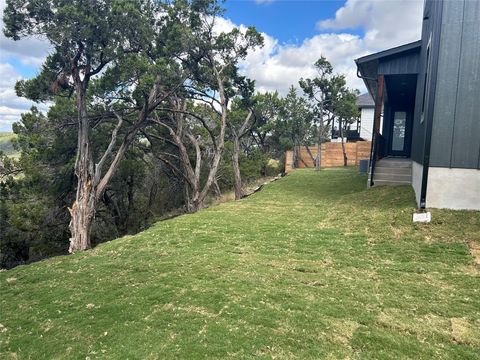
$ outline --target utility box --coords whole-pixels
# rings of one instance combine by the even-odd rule
[[[364,160],[359,160],[359,172],[362,174],[366,174],[368,171],[369,164],[369,160],[367,159],[362,159]]]

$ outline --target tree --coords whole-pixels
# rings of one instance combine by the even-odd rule
[[[347,166],[348,162],[345,146],[345,138],[344,134],[347,129],[348,125],[352,123],[360,116],[358,108],[356,104],[356,100],[359,93],[355,90],[351,90],[346,87],[346,82],[344,77],[340,75],[338,83],[339,85],[334,92],[335,96],[332,100],[333,107],[333,113],[339,124],[339,129],[341,140],[343,157],[344,161],[344,166]]]
[[[327,137],[328,129],[334,117],[328,115],[328,107],[333,105],[332,92],[338,77],[338,75],[333,74],[333,67],[327,59],[323,56],[314,63],[318,75],[312,79],[300,79],[299,83],[306,96],[309,98],[312,103],[318,128],[317,155],[315,163],[316,163],[316,170],[319,170],[321,166],[321,146],[325,138]]]
[[[4,177],[0,183],[3,220],[0,245],[0,267],[10,267],[37,258],[56,253],[65,247],[64,239],[68,232],[68,216],[65,209],[73,194],[74,180],[72,155],[74,155],[75,133],[68,128],[59,127],[54,128],[46,116],[39,112],[36,108],[32,108],[29,112],[22,114],[20,122],[13,124],[13,129],[17,136],[14,146],[20,154],[19,158],[14,161],[16,171]],[[68,115],[65,110],[63,114]]]
[[[0,267],[11,267],[20,263],[33,261],[48,256],[62,254],[68,251],[69,225],[70,217],[66,209],[75,199],[76,178],[74,171],[77,135],[75,122],[76,108],[74,99],[57,97],[46,116],[33,107],[29,112],[22,114],[21,120],[12,126],[16,135],[15,148],[19,155],[17,159],[8,158],[6,165],[11,171],[6,172],[0,171],[0,203],[1,238],[0,245]],[[138,139],[130,147],[105,192],[97,204],[91,238],[93,245],[129,233],[134,233],[148,225],[149,219],[163,211],[178,207],[180,202],[175,198],[175,191],[169,191],[166,177],[162,174],[150,174],[146,156],[138,150],[142,139]],[[92,153],[99,153],[109,144],[112,124],[99,121],[92,136]],[[154,201],[160,199],[162,203],[160,208]],[[157,192],[157,188],[165,188],[166,192]],[[154,207],[149,203],[152,192]]]
[[[216,180],[217,171],[223,154],[229,110],[229,103],[236,93],[233,83],[238,77],[237,63],[246,56],[249,50],[261,45],[263,40],[260,34],[253,28],[248,28],[243,34],[237,27],[229,32],[217,34],[214,29],[219,10],[200,20],[203,26],[195,29],[188,58],[183,60],[188,73],[192,74],[184,87],[169,96],[169,107],[166,111],[166,116],[158,115],[155,121],[158,125],[166,129],[171,140],[178,149],[178,158],[173,154],[162,154],[163,161],[184,177],[187,188],[187,208],[188,212],[194,212],[202,208],[212,185]],[[206,178],[201,182],[202,161],[206,154],[202,153],[202,146],[210,145],[209,150],[210,156]],[[193,147],[194,157],[190,159],[189,147]],[[173,159],[180,163],[180,168],[175,167]]]
[[[255,103],[253,98],[254,88],[254,82],[248,79],[242,77],[238,79],[239,88],[238,92],[240,97],[235,98],[232,104],[232,109],[230,118],[228,124],[233,145],[232,159],[232,163],[234,179],[234,185],[235,199],[238,200],[243,197],[242,182],[239,160],[241,149],[241,141],[243,137],[249,133],[251,128],[255,122],[254,107]]]
[[[43,64],[41,73],[33,80],[21,83],[17,87],[20,94],[35,100],[39,100],[61,94],[63,89],[75,95],[77,111],[78,135],[75,171],[78,180],[75,201],[69,210],[71,216],[70,227],[71,235],[69,252],[91,248],[90,232],[95,212],[96,204],[124,153],[124,149],[128,147],[130,138],[125,138],[107,172],[103,176],[103,169],[116,144],[117,134],[123,123],[120,119],[111,132],[111,141],[96,164],[92,151],[90,118],[88,113],[89,87],[92,80],[97,76],[101,76],[103,70],[111,63],[121,58],[121,54],[139,52],[142,46],[151,42],[151,25],[154,6],[148,1],[124,0],[109,0],[101,2],[93,0],[52,0],[48,1],[8,0],[4,15],[5,35],[15,40],[30,36],[40,36],[48,40],[52,47],[52,52]],[[155,91],[150,94],[155,97]]]
[[[303,161],[301,157],[298,154],[299,147],[302,145],[308,145],[312,141],[314,133],[313,124],[313,113],[311,112],[307,102],[303,97],[299,97],[295,88],[291,86],[287,95],[282,100],[277,122],[275,125],[276,136],[279,142],[283,142],[285,140],[289,143],[286,145],[294,150],[294,164],[297,164],[299,160]]]
[[[285,149],[278,145],[280,145],[273,136],[275,132],[275,125],[278,124],[278,118],[282,103],[277,91],[274,92],[258,93],[253,96],[253,114],[255,121],[250,129],[250,134],[253,140],[263,153],[275,158],[280,157],[284,154]],[[265,168],[263,173],[265,176]]]

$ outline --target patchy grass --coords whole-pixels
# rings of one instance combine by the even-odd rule
[[[297,171],[244,200],[221,204],[193,214],[158,223],[145,232],[106,243],[88,252],[55,258],[0,273],[1,295],[0,358],[36,359],[137,358],[152,359],[236,358],[283,359],[480,359],[480,272],[471,250],[480,245],[480,213],[464,211],[434,211],[432,224],[413,224],[411,218],[414,208],[413,193],[409,187],[365,189],[366,179],[354,169],[321,171]]]

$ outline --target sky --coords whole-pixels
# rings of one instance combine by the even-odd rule
[[[298,80],[302,77],[306,78],[315,76],[313,64],[320,56],[324,56],[332,63],[335,72],[345,74],[349,87],[365,91],[362,80],[357,77],[354,59],[372,53],[420,39],[422,18],[423,0],[227,0],[225,4],[226,12],[217,24],[219,30],[227,31],[236,26],[242,28],[253,26],[264,35],[264,47],[249,54],[241,66],[242,72],[250,78],[255,80],[257,90],[262,92],[278,90],[283,96],[291,85],[298,86]],[[32,78],[37,74],[49,50],[48,43],[40,39],[32,38],[13,41],[3,36],[3,21],[0,20],[2,31],[0,35],[0,131],[10,131],[12,123],[20,119],[20,114],[27,111],[33,104],[43,111],[48,109],[47,104],[34,104],[30,101],[16,96],[14,88],[16,80]],[[0,0],[0,11],[2,15],[6,0]]]

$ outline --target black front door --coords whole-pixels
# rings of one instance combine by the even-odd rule
[[[388,153],[389,156],[402,157],[409,157],[410,155],[411,140],[412,122],[412,117],[411,112],[404,110],[394,110],[392,114],[389,138]]]

